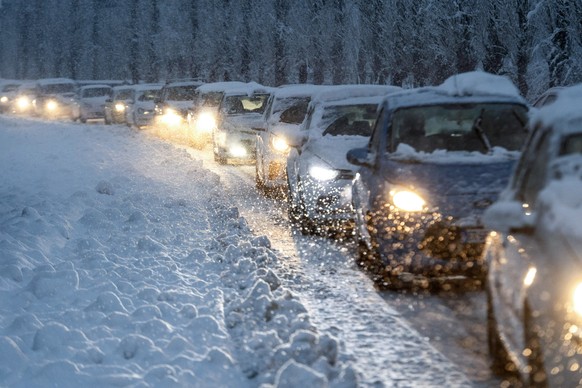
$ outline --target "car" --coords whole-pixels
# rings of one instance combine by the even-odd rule
[[[38,93],[37,86],[36,82],[28,81],[30,82],[25,82],[20,85],[15,92],[14,98],[11,102],[11,106],[10,109],[11,113],[19,115],[32,115],[34,112],[34,105],[33,103],[36,99]]]
[[[78,94],[79,108],[79,120],[83,123],[85,123],[89,120],[97,120],[95,119],[103,120],[105,117],[105,109],[106,101],[111,98],[112,90],[111,86],[103,84],[90,84],[79,88]]]
[[[212,134],[214,160],[221,164],[233,163],[246,164],[253,164],[255,160],[256,133],[254,128],[261,124],[262,116],[272,89],[251,81],[243,87],[228,90],[223,96],[218,111],[217,124]]]
[[[112,92],[111,97],[107,99],[104,108],[104,118],[105,124],[120,124],[126,122],[126,112],[127,104],[131,99],[133,91],[133,85],[118,85],[112,87]]]
[[[74,80],[66,78],[47,78],[36,81],[36,97],[33,103],[35,115],[50,119],[64,118],[76,121],[79,117],[79,104],[77,98],[77,86]]]
[[[347,160],[359,168],[352,184],[352,204],[356,214],[354,235],[358,248],[357,263],[368,272],[380,288],[482,287],[487,272],[481,254],[487,233],[480,219],[483,212],[497,197],[506,185],[527,135],[526,124],[530,107],[509,79],[480,71],[453,75],[439,86],[414,89],[388,95],[382,103],[375,128],[367,147],[349,150]]]
[[[131,97],[127,103],[126,116],[125,120],[128,126],[132,126],[139,129],[153,124],[154,117],[155,101],[160,96],[163,85],[161,84],[140,84],[134,86],[132,89]]]
[[[187,114],[188,131],[188,135],[191,141],[189,142],[196,148],[201,149],[208,144],[212,144],[212,134],[216,126],[219,105],[225,92],[229,90],[244,87],[246,83],[238,81],[225,81],[223,82],[217,82],[207,83],[202,85],[196,89],[194,101]]]
[[[21,82],[15,81],[8,81],[0,83],[0,113],[6,113],[11,111],[11,108],[17,92],[18,88],[21,84]]]
[[[162,89],[159,98],[155,100],[154,121],[154,125],[167,135],[181,138],[186,137],[187,131],[187,118],[188,110],[193,104],[196,94],[196,89],[204,83],[199,80],[174,80],[166,83]]]
[[[263,116],[263,122],[256,129],[256,160],[255,179],[257,188],[265,193],[286,190],[287,181],[286,174],[286,163],[290,148],[287,139],[295,134],[298,130],[305,117],[309,103],[313,95],[326,87],[321,85],[303,85],[286,85],[276,88],[268,101]]]
[[[384,96],[401,88],[387,85],[343,85],[334,87],[329,87],[314,96],[307,109],[307,113],[296,136],[287,135],[288,143],[291,147],[286,163],[287,196],[289,219],[303,234],[321,233],[344,230],[353,218],[351,207],[351,183],[356,169],[346,161],[346,153],[351,148],[359,146],[363,147],[367,142],[376,118],[377,108]]]
[[[533,107],[537,108],[541,108],[543,106],[548,105],[554,102],[556,99],[559,91],[560,91],[565,87],[557,86],[556,87],[552,87],[547,90],[543,93],[534,101],[533,106]]]
[[[579,108],[582,102],[582,84],[559,90],[556,101],[532,113],[529,126],[531,133],[510,183],[497,201],[484,214],[484,223],[491,230],[483,254],[488,267],[486,287],[487,301],[487,341],[494,371],[503,373],[516,372],[524,384],[531,386],[570,387],[579,386],[582,376],[582,237],[580,225],[582,217],[582,112]]]

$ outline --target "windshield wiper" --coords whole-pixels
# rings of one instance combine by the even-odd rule
[[[474,122],[473,121],[472,129],[477,135],[480,140],[485,147],[488,153],[492,150],[491,144],[487,136],[481,126],[483,116],[484,112],[484,109],[482,109],[481,112]]]

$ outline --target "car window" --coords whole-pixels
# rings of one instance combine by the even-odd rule
[[[313,117],[315,110],[313,107],[309,109],[308,110],[305,120],[302,126],[301,125],[301,130],[305,131],[309,131],[310,128],[313,121]]]
[[[191,85],[193,86],[176,86],[167,88],[165,99],[172,101],[193,101],[195,97],[195,93],[197,86]]]
[[[523,167],[524,168],[523,175],[518,192],[518,198],[532,207],[534,206],[539,192],[545,185],[550,155],[550,136],[549,131],[544,131],[539,141],[535,144],[533,150],[528,154],[532,156],[529,160],[525,160]]]
[[[518,104],[491,103],[467,104],[444,104],[406,108],[395,111],[392,120],[393,145],[395,149],[400,143],[404,143],[419,151],[432,153],[437,150],[478,152],[487,153],[493,147],[501,147],[511,151],[520,151],[527,136],[525,125],[527,121],[527,107]]]
[[[374,125],[376,117],[377,104],[358,104],[356,105],[349,105],[329,106],[324,109],[322,119],[318,127],[323,129],[323,136],[361,136],[370,137],[372,130],[372,126]]]
[[[374,125],[372,131],[368,147],[371,150],[381,150],[381,143],[383,131],[385,125],[388,119],[389,109],[385,108],[381,108],[377,115],[377,117]]]
[[[134,92],[130,89],[126,90],[124,90],[118,91],[116,97],[115,95],[115,100],[127,100],[132,98],[132,92]]]
[[[295,102],[295,104],[289,107],[281,113],[280,118],[280,122],[291,124],[301,124],[305,117],[309,103],[309,98],[301,99]]]

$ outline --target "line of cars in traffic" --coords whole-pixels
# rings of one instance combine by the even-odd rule
[[[230,82],[203,83],[194,79],[167,84],[113,85],[102,115],[106,123],[126,123],[134,127],[153,126],[159,131],[178,133],[197,148],[211,147],[216,162],[254,165],[257,190],[267,194],[282,190],[288,203],[289,219],[300,233],[328,235],[357,242],[357,262],[381,288],[414,288],[448,287],[455,282],[474,282],[486,289],[488,345],[495,372],[516,373],[527,386],[574,386],[582,384],[582,162],[582,86],[552,89],[532,107],[507,78],[481,72],[470,72],[452,76],[439,86],[406,89],[385,85],[289,85],[273,88],[254,83]]]

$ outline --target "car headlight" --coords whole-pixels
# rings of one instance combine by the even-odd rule
[[[399,209],[408,212],[417,212],[421,211],[425,208],[426,204],[425,200],[419,195],[413,191],[404,189],[400,190],[391,190],[390,195],[393,205]]]
[[[331,168],[330,167],[320,166],[315,165],[310,167],[308,171],[310,176],[319,181],[327,181],[335,179],[339,175],[339,171]]]
[[[126,107],[125,108],[125,104],[121,103],[116,103],[115,105],[115,109],[117,112],[121,112],[125,111]]]
[[[31,99],[25,96],[20,96],[17,101],[17,105],[19,109],[24,110],[30,107],[31,103]]]
[[[203,112],[205,113],[200,113],[197,119],[196,124],[196,130],[200,132],[204,132],[208,133],[211,132],[216,125],[216,120],[213,114],[208,112]]]
[[[55,111],[58,107],[58,103],[54,100],[48,100],[45,105],[45,106],[48,111]]]
[[[1,97],[0,98],[0,103],[6,103],[8,102],[8,98],[7,96],[3,96]]]
[[[276,151],[281,153],[285,153],[289,151],[290,147],[285,138],[278,136],[276,136],[272,135],[270,139],[271,147]]]
[[[178,111],[172,109],[168,109],[164,111],[163,119],[166,124],[170,126],[176,126],[180,125],[182,121],[182,117],[179,113]]]
[[[572,306],[574,311],[580,316],[582,316],[582,282],[575,287],[573,294],[573,301],[572,299],[573,306]]]

